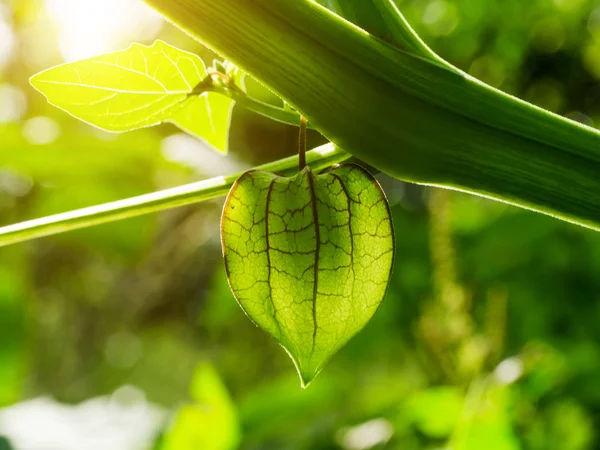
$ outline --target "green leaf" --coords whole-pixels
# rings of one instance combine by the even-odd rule
[[[238,447],[241,436],[241,432],[236,409],[225,386],[214,368],[207,364],[200,364],[197,369],[191,387],[191,395],[195,404],[186,405],[180,408],[172,425],[162,438],[161,450],[194,450],[199,449],[222,450],[232,450]]]
[[[229,121],[233,101],[214,92],[209,96],[206,92],[199,96],[196,88],[208,75],[204,64],[198,56],[157,40],[152,46],[133,44],[125,50],[51,68],[33,76],[30,80],[32,86],[45,95],[49,102],[77,118],[106,131],[117,132],[129,131],[166,122],[173,122],[189,133],[204,139],[221,151],[227,151]]]
[[[261,171],[250,171],[241,176],[231,189],[225,204],[222,219],[222,241],[225,264],[231,288],[240,305],[251,319],[279,342],[291,356],[298,370],[303,386],[307,386],[322,368],[326,361],[370,320],[384,297],[391,273],[394,254],[394,242],[391,218],[387,199],[376,181],[365,169],[348,163],[316,176],[308,167],[294,177],[283,177]]]
[[[229,131],[234,103],[232,99],[224,95],[214,92],[206,92],[198,96],[190,97],[186,102],[185,107],[179,109],[174,112],[168,120],[190,134],[206,141],[214,147],[225,151],[228,149]]]

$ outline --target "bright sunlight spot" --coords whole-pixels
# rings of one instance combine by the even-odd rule
[[[499,364],[494,371],[494,375],[498,382],[504,385],[508,385],[513,383],[521,377],[523,373],[523,362],[518,358],[515,357],[506,359]]]
[[[248,166],[240,163],[230,155],[224,155],[216,152],[203,142],[184,133],[177,133],[162,140],[161,145],[162,153],[166,160],[179,163],[189,167],[199,173],[209,176],[221,175],[238,172],[242,170],[246,170]]]
[[[10,11],[6,5],[0,4],[0,67],[4,67],[8,63],[9,63],[14,53],[16,45],[16,40],[10,19]]]
[[[39,117],[34,117],[24,122],[22,128],[22,134],[32,145],[45,145],[50,144],[56,140],[59,137],[61,130],[56,120],[45,116],[37,116]]]
[[[393,434],[393,426],[386,420],[381,418],[375,419],[345,430],[342,430],[338,438],[343,447],[348,450],[365,450],[370,449],[378,445],[384,444],[389,441]]]
[[[19,121],[25,113],[27,109],[27,98],[21,89],[10,84],[0,85],[0,124],[4,124]]]
[[[46,0],[46,8],[50,17],[57,27],[59,34],[59,45],[61,53],[66,61],[72,61],[122,49],[134,41],[145,41],[152,40],[161,29],[164,22],[161,16],[140,0]]]
[[[60,404],[49,398],[40,398],[31,400],[0,410],[0,435],[8,437],[16,450],[132,450],[148,448],[154,439],[156,430],[165,419],[165,412],[159,407],[147,402],[143,392],[130,386],[120,387],[111,397],[96,397],[74,406]],[[34,425],[35,432],[31,433]]]

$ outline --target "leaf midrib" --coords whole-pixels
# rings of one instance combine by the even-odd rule
[[[315,180],[311,169],[307,166],[307,173],[313,213],[313,219],[315,227],[315,237],[316,241],[315,248],[314,276],[312,309],[313,321],[312,354],[314,354],[316,343],[318,325],[317,320],[317,307],[318,285],[319,259],[321,242],[320,237],[319,220],[317,208],[317,198],[314,185]]]
[[[146,91],[126,89],[119,89],[110,87],[90,85],[91,84],[60,81],[46,80],[34,80],[38,83],[43,83],[57,85],[62,85],[76,87],[86,88],[121,94],[142,95],[186,95],[191,93],[191,90],[163,91]]]

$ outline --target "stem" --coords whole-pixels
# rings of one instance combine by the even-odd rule
[[[399,11],[393,0],[337,0],[334,11],[343,17],[373,35],[391,44],[420,56],[444,65],[456,71],[456,69],[433,52],[414,31]],[[290,125],[297,125],[300,115],[296,111],[280,108],[260,101],[241,92],[231,90],[224,94],[235,100],[238,105],[273,120]],[[308,129],[314,129],[309,124]]]
[[[600,228],[600,135],[597,131],[550,113],[496,90],[449,66],[399,49],[371,36],[310,0],[145,0],[151,5],[214,50],[241,67],[286,100],[327,138],[356,157],[396,178],[469,192],[527,208],[596,229]]]
[[[296,126],[298,125],[301,116],[297,111],[277,107],[261,101],[249,96],[245,93],[232,90],[227,90],[226,92],[216,91],[228,96],[235,101],[237,105],[246,109],[250,110],[263,116],[281,123]]]
[[[388,43],[408,52],[454,69],[450,64],[445,61],[432,51],[415,32],[400,12],[393,0],[336,0],[334,11],[343,17],[371,34]]]
[[[200,95],[207,91],[216,92],[229,97],[236,102],[237,105],[275,121],[290,125],[297,126],[301,115],[294,110],[277,107],[261,101],[250,96],[234,85],[227,88],[214,85],[213,78],[221,79],[226,85],[230,85],[231,81],[229,76],[217,71],[211,71],[209,76],[194,88],[190,95]]]
[[[226,195],[234,182],[242,173],[219,177],[131,198],[50,216],[0,228],[0,247],[37,238],[88,227],[200,202]],[[306,155],[307,161],[315,171],[323,169],[347,159],[349,155],[331,144],[327,144],[310,151]],[[297,162],[297,155],[257,167],[259,169],[286,174],[294,173]]]
[[[299,141],[299,148],[298,155],[299,161],[299,171],[302,171],[306,166],[306,145],[307,125],[307,121],[304,116],[300,116]]]

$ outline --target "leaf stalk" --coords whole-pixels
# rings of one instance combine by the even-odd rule
[[[299,171],[302,171],[306,166],[306,151],[307,129],[307,121],[304,116],[300,116],[299,139],[299,153],[298,151],[299,159]]]

